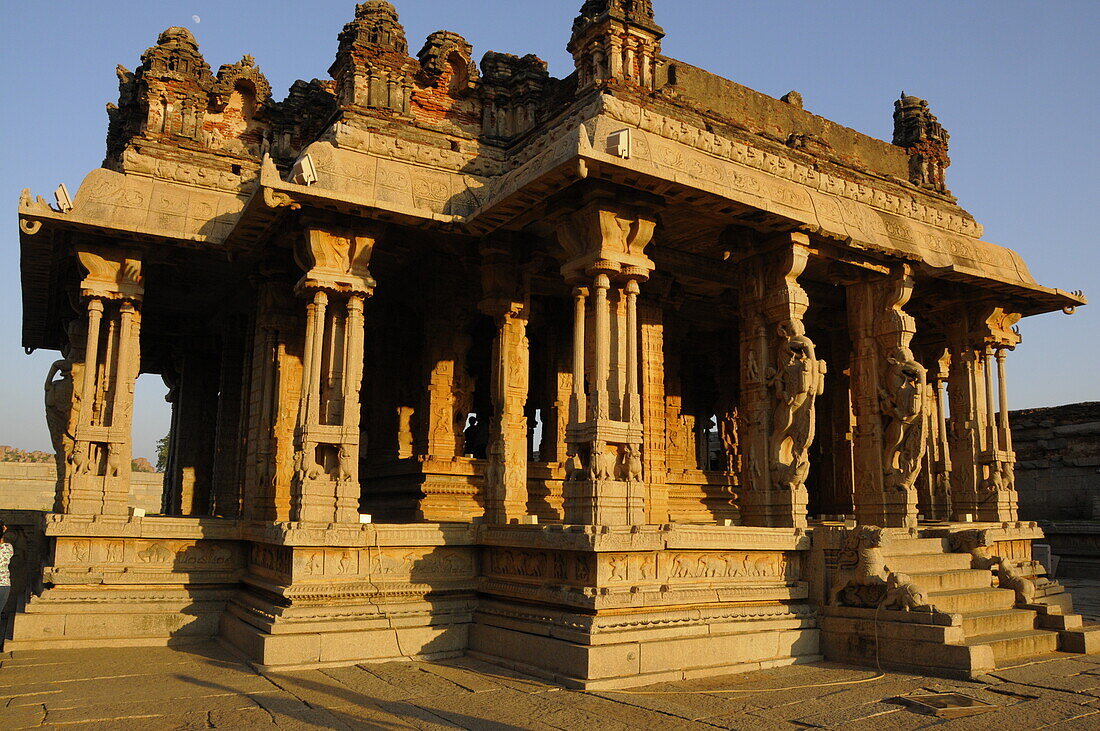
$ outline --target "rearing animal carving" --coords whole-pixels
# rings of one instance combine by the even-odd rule
[[[888,360],[886,387],[880,389],[880,404],[887,421],[883,446],[885,487],[904,492],[913,488],[920,469],[927,445],[926,437],[927,423],[925,417],[926,370],[917,362],[909,348],[896,348]]]
[[[859,607],[874,607],[907,611],[934,611],[934,607],[928,604],[926,594],[907,574],[891,571],[886,564],[883,549],[889,539],[880,527],[864,526],[850,533],[841,552],[838,573],[830,591],[829,604],[834,606],[842,604]]]
[[[880,596],[885,589],[889,571],[886,566],[882,547],[887,539],[880,528],[869,526],[863,526],[849,534],[841,552],[837,575],[830,590],[829,605],[841,605],[841,595],[845,595],[846,603],[858,606],[873,606],[877,604]]]
[[[814,344],[806,335],[803,322],[795,320],[782,323],[779,327],[780,342],[778,350],[776,367],[768,369],[768,383],[775,389],[777,402],[774,413],[772,436],[770,442],[772,477],[773,483],[779,490],[803,490],[810,466],[808,452],[815,436],[815,398],[822,394],[826,363],[817,359]]]

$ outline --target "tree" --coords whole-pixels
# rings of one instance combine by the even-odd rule
[[[166,471],[168,462],[169,448],[169,435],[167,435],[156,442],[156,455],[157,459],[156,466],[156,471],[162,473]]]

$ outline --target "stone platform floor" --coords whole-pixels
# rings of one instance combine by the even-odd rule
[[[652,686],[643,692],[579,692],[562,690],[465,657],[439,663],[401,662],[260,676],[219,645],[213,643],[182,647],[23,652],[0,660],[0,729],[48,728],[59,729],[601,729],[781,729],[785,728],[906,729],[1100,729],[1100,656],[1058,655],[997,672],[982,682],[963,682],[889,673],[878,679],[874,670],[822,663]],[[960,691],[996,705],[997,710],[976,716],[948,721],[916,713],[892,701],[897,695],[919,691]]]
[[[1017,663],[978,682],[955,681],[890,672],[879,678],[876,671],[825,662],[621,691],[571,692],[475,660],[462,658],[437,663],[412,662],[260,675],[216,642],[179,647],[41,651],[0,655],[0,729],[46,728],[83,730],[88,729],[589,729],[775,729],[836,728],[882,731],[936,727],[947,729],[1100,729],[1100,656],[1060,655]],[[923,691],[959,691],[996,705],[996,711],[948,721],[916,713],[893,700],[898,695]],[[1100,580],[1067,580],[1079,611],[1092,621],[1100,621]]]

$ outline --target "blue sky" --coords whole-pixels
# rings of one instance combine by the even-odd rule
[[[1100,2],[1088,1],[934,0],[917,3],[756,0],[654,0],[658,21],[667,31],[663,52],[776,97],[797,88],[808,110],[865,133],[889,140],[893,101],[901,90],[926,98],[952,136],[948,186],[986,229],[985,239],[1019,250],[1041,284],[1089,293],[1098,304],[1069,317],[1057,313],[1023,321],[1024,344],[1009,359],[1010,401],[1013,409],[1100,399],[1100,249],[1090,223],[1100,204],[1100,147],[1097,143]],[[295,79],[325,78],[336,49],[336,35],[355,12],[352,0],[130,1],[8,3],[0,36],[0,130],[6,145],[0,164],[0,199],[9,206],[8,226],[1,227],[0,318],[0,443],[31,449],[50,449],[42,408],[42,383],[55,353],[24,355],[19,344],[19,295],[16,205],[22,187],[48,198],[60,181],[74,193],[86,173],[102,162],[107,124],[104,104],[117,99],[116,63],[132,70],[162,29],[177,24],[191,28],[212,68],[252,53],[280,99]],[[474,45],[477,59],[487,50],[536,54],[548,61],[554,76],[566,76],[573,68],[564,48],[580,0],[485,0],[461,3],[396,0],[414,54],[432,30],[458,31]],[[139,379],[134,456],[152,456],[154,442],[168,431],[168,414],[159,377]]]

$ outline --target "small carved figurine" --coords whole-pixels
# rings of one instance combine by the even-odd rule
[[[932,608],[928,605],[926,594],[920,587],[915,584],[909,575],[898,572],[891,572],[887,578],[886,585],[886,595],[880,607],[884,609],[896,609],[904,611],[927,611]]]
[[[625,477],[627,482],[642,482],[643,478],[643,466],[640,449],[634,444],[626,446],[624,455]]]

